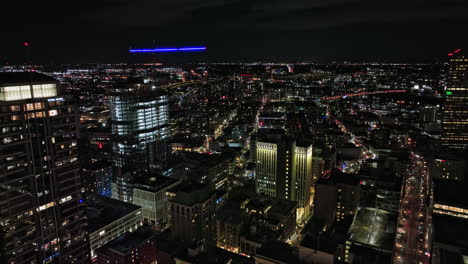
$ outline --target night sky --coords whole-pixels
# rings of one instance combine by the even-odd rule
[[[468,0],[394,0],[390,1],[374,0],[226,0],[83,0],[67,1],[45,0],[41,1],[8,1],[1,6],[0,62],[20,63],[24,61],[25,53],[22,43],[26,41],[31,43],[31,58],[34,63],[124,62],[151,58],[128,54],[128,48],[148,48],[156,46],[208,46],[208,52],[189,54],[158,55],[158,60],[170,62],[195,61],[220,62],[261,61],[296,61],[327,62],[336,60],[365,61],[428,62],[444,58],[447,52],[456,48],[468,48]]]

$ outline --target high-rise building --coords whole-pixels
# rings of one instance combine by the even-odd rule
[[[292,200],[296,201],[298,202],[297,219],[300,220],[310,215],[311,186],[312,180],[312,170],[313,152],[313,148],[312,143],[308,142],[300,141],[296,141],[292,143],[292,162],[291,166],[292,186],[291,190],[292,194]]]
[[[169,100],[167,94],[157,89],[150,79],[134,78],[124,82],[116,83],[114,88],[110,93],[110,98],[112,118],[112,131],[114,144],[113,148],[115,156],[114,161],[114,165],[123,172],[138,170],[148,170],[154,167],[162,167],[167,158],[168,152],[168,147],[167,142],[169,135]]]
[[[312,166],[313,156],[313,150],[312,143],[302,140],[294,141],[283,134],[282,130],[268,130],[268,132],[263,132],[259,133],[256,147],[256,193],[299,202],[298,203],[297,220],[300,221],[309,215],[310,211],[311,190],[311,186],[313,178],[313,170]]]
[[[112,195],[111,185],[112,181],[112,167],[111,163],[103,160],[99,160],[101,161],[93,163],[88,163],[82,167],[82,182],[85,192],[86,196],[92,196],[97,194],[109,197],[113,196]]]
[[[192,249],[196,252],[212,252],[216,246],[216,225],[215,210],[216,210],[214,189],[209,185],[197,183],[182,183],[168,191],[171,207],[171,224],[172,236],[174,240],[184,243],[187,247]]]
[[[288,141],[282,130],[270,130],[258,134],[256,146],[256,192],[259,194],[264,194],[269,196],[288,199],[292,197],[290,181],[290,168],[289,163],[290,155],[288,147]]]
[[[6,263],[85,263],[88,257],[88,246],[83,198],[81,196],[81,183],[79,174],[78,153],[77,147],[78,119],[75,111],[67,98],[59,96],[58,82],[46,75],[32,72],[22,72],[20,73],[0,73],[0,229],[3,236],[4,251],[8,257]]]
[[[466,108],[468,104],[468,57],[463,56],[460,48],[452,53],[449,54],[449,68],[447,84],[445,92],[445,100],[442,112],[442,138],[441,136],[442,145],[450,149],[467,149],[468,145],[468,112]]]

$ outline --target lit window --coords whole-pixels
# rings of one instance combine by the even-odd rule
[[[49,110],[49,116],[57,116],[58,115],[58,111],[56,110]]]

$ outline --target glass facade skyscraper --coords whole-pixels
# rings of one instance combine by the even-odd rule
[[[468,58],[463,55],[459,49],[454,52],[449,54],[449,70],[444,105],[442,113],[442,145],[450,149],[467,149],[468,145],[468,111],[467,107],[468,103]]]
[[[110,95],[112,122],[113,149],[114,155],[113,161],[114,171],[112,189],[112,197],[127,202],[131,202],[133,190],[132,179],[133,175],[142,173],[159,168],[164,172],[169,153],[168,142],[170,133],[169,126],[169,99],[167,94],[157,89],[155,85],[150,80],[141,78],[134,78],[122,83],[117,83]]]
[[[169,137],[169,100],[167,95],[157,90],[153,84],[136,81],[124,84],[118,84],[118,88],[114,89],[111,95],[112,123],[112,129],[114,144],[113,149],[115,154],[114,165],[121,168],[125,171],[137,169],[149,169],[153,166],[159,166],[166,161],[168,153],[167,141]]]

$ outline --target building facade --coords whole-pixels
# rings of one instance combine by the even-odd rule
[[[137,205],[142,207],[143,219],[144,222],[150,225],[154,225],[159,229],[164,229],[168,227],[170,223],[170,207],[167,194],[166,193],[169,189],[174,188],[180,181],[167,177],[160,176],[159,178],[154,177],[149,179],[144,182],[135,183],[133,193],[133,204]]]
[[[266,135],[260,136],[256,144],[256,193],[299,202],[298,203],[297,219],[299,221],[305,218],[310,214],[311,194],[311,189],[313,178],[313,170],[312,166],[313,158],[313,148],[312,143],[304,141],[293,141],[284,135],[273,134],[275,135]]]
[[[193,249],[197,248],[202,252],[212,252],[216,246],[216,242],[215,193],[211,186],[197,183],[183,183],[168,191],[171,207],[171,220],[172,238],[177,241],[181,242]]]
[[[127,232],[131,232],[136,230],[143,225],[142,208],[138,206],[102,196],[95,196],[88,202],[87,213],[90,245],[91,259],[95,260],[96,256],[96,249],[106,244],[112,240]]]
[[[110,92],[110,101],[111,105],[114,160],[115,166],[125,172],[137,169],[147,170],[156,166],[160,166],[166,161],[168,153],[169,123],[169,100],[167,95],[156,89],[154,85],[147,81],[142,79],[137,79],[122,83],[117,83],[115,88]]]
[[[125,264],[129,263],[150,264],[157,264],[157,247],[154,234],[150,228],[142,227],[133,232],[127,232],[116,238],[104,246],[96,250],[97,260],[97,264]]]
[[[450,149],[457,149],[466,150],[468,146],[468,112],[466,107],[468,103],[468,58],[462,54],[461,50],[459,49],[449,54],[449,69],[447,82],[447,86],[445,92],[445,100],[442,112],[442,135],[441,137],[442,145]]]
[[[7,263],[82,263],[87,259],[88,243],[86,236],[86,223],[84,215],[84,204],[81,195],[81,182],[79,174],[78,153],[77,147],[78,119],[75,110],[68,99],[59,96],[58,83],[48,75],[30,72],[20,73],[0,73],[0,228],[4,238],[4,250],[7,256]]]
[[[302,142],[298,142],[294,141],[292,145],[292,169],[291,173],[293,185],[291,189],[292,193],[292,200],[296,201],[298,202],[297,217],[298,221],[308,217],[310,213],[311,187],[312,182],[313,178],[312,172],[313,152],[313,147],[311,143]]]

